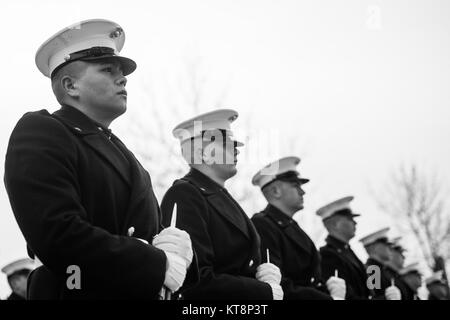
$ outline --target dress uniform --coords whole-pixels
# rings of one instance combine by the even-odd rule
[[[380,279],[378,279],[380,286],[373,288],[374,294],[374,299],[381,300],[387,299],[390,300],[401,300],[401,295],[400,290],[393,284],[395,284],[388,271],[386,265],[388,259],[384,260],[370,252],[370,248],[377,245],[381,245],[383,249],[387,250],[389,252],[391,244],[388,240],[387,234],[391,228],[387,227],[370,234],[360,239],[360,241],[366,249],[368,251],[369,257],[366,263],[366,268],[369,278],[374,272],[368,269],[374,267],[378,267]]]
[[[27,113],[21,118],[12,132],[7,151],[5,167],[5,185],[15,217],[28,245],[30,255],[44,263],[31,274],[29,286],[31,299],[89,299],[128,298],[156,299],[165,280],[167,259],[164,251],[136,239],[140,238],[149,242],[160,230],[160,213],[149,174],[120,140],[109,130],[72,106],[63,104],[61,109],[52,114],[45,110]],[[134,71],[137,65],[130,59],[118,55],[125,41],[124,30],[114,22],[99,19],[84,21],[60,31],[41,46],[36,55],[36,62],[39,69],[45,76],[50,77],[63,66],[76,60],[89,61],[105,59],[118,61],[124,76]],[[80,271],[81,288],[69,288],[66,284],[67,278],[73,274],[67,271],[70,266],[77,266]],[[132,238],[128,232],[131,227],[135,231]]]
[[[12,262],[3,267],[1,271],[7,276],[8,282],[13,292],[8,296],[7,300],[26,300],[27,292],[27,278],[29,274],[35,267],[34,261],[28,258],[24,258]]]
[[[386,273],[388,278],[395,283],[396,287],[398,287],[401,293],[402,300],[412,300],[413,296],[409,287],[407,283],[403,279],[400,272],[404,267],[404,262],[405,258],[404,253],[406,251],[400,243],[401,237],[397,237],[390,240],[392,256],[390,261],[385,264]]]
[[[255,278],[257,267],[261,264],[260,243],[260,238],[249,218],[240,206],[224,187],[196,167],[191,165],[193,163],[200,164],[191,158],[191,153],[197,143],[201,144],[210,137],[212,142],[222,138],[224,143],[231,143],[233,147],[243,145],[231,138],[230,124],[239,116],[235,110],[221,109],[197,116],[176,126],[173,132],[174,136],[180,140],[184,158],[191,166],[189,173],[180,179],[176,180],[163,197],[161,205],[164,225],[169,226],[171,219],[173,207],[177,204],[177,226],[185,230],[190,234],[198,262],[200,281],[184,292],[185,299],[196,299],[213,300],[234,299],[238,300],[253,299],[263,300],[274,298],[270,285]],[[235,161],[231,164],[213,164],[214,167],[235,166]],[[215,131],[218,135],[209,135]],[[207,166],[201,159],[202,166]],[[206,152],[202,146],[201,153]],[[216,154],[221,153],[217,150]]]
[[[328,278],[338,272],[339,277],[345,280],[347,288],[347,294],[346,298],[352,300],[361,300],[370,299],[374,293],[367,287],[367,279],[366,268],[353,251],[348,242],[329,234],[325,240],[327,244],[320,249],[322,274],[324,278]],[[324,222],[331,217],[343,217],[352,220],[361,215],[353,213],[349,203],[355,198],[352,195],[335,201],[317,210],[317,214]]]
[[[402,300],[420,300],[419,296],[417,291],[421,286],[422,281],[421,280],[422,276],[418,268],[419,264],[417,263],[412,263],[402,268],[398,273],[400,278],[405,285],[404,293],[402,291]]]
[[[330,300],[331,296],[322,282],[319,254],[313,242],[310,238],[294,219],[283,212],[275,206],[269,203],[265,209],[253,216],[252,220],[262,239],[262,255],[269,249],[270,255],[270,260],[280,268],[283,277],[282,284],[286,299],[291,300],[307,299]],[[277,180],[290,181],[301,184],[308,183],[308,179],[301,178],[296,168],[301,159],[294,157],[286,157],[268,165],[255,174],[251,182],[262,189]]]
[[[443,271],[441,270],[439,271],[434,272],[431,276],[426,279],[426,285],[429,292],[428,300],[447,300],[449,299],[448,294],[448,285],[447,281],[443,278]]]

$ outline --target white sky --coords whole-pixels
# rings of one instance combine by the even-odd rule
[[[58,107],[51,93],[49,81],[40,74],[34,64],[34,54],[41,43],[60,29],[78,21],[93,18],[105,18],[118,22],[124,28],[127,38],[123,54],[136,60],[139,69],[128,79],[128,114],[111,127],[127,142],[127,118],[144,95],[142,82],[148,81],[156,89],[166,83],[177,83],[178,72],[186,57],[200,57],[210,81],[209,94],[202,103],[208,111],[216,106],[209,104],[222,87],[229,85],[226,103],[242,115],[236,122],[236,130],[245,131],[244,125],[251,120],[252,132],[271,132],[278,137],[280,156],[295,154],[302,158],[300,171],[312,181],[307,186],[306,206],[301,215],[307,227],[321,222],[313,215],[316,209],[327,202],[351,194],[355,196],[354,209],[362,214],[356,239],[367,233],[391,223],[390,218],[378,211],[368,186],[381,187],[391,170],[403,163],[415,163],[425,170],[434,170],[447,182],[450,177],[450,150],[448,141],[450,136],[450,3],[444,0],[336,1],[331,0],[313,1],[215,1],[209,0],[173,1],[29,1],[2,1],[0,5],[0,28],[3,32],[0,59],[4,75],[0,78],[3,100],[3,111],[0,120],[0,152],[4,158],[10,133],[20,116],[27,111],[46,108],[52,111]],[[3,185],[0,189],[0,266],[26,255],[24,242],[14,220]],[[258,161],[248,162],[253,156],[241,153],[244,166],[255,168],[273,160],[268,157],[256,157]],[[2,276],[0,282],[0,297],[4,298],[10,292]],[[159,104],[158,112],[170,119],[171,114]],[[364,258],[362,249],[355,240],[354,248]],[[250,215],[257,208],[243,204]],[[167,136],[179,118],[167,126]],[[281,138],[285,136],[298,139],[288,143]]]

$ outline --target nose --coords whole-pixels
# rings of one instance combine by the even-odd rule
[[[121,76],[117,81],[117,84],[121,86],[125,87],[127,83],[127,78],[125,76]]]

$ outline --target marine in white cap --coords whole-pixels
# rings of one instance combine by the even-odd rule
[[[429,290],[428,300],[450,300],[448,282],[444,279],[442,270],[438,270],[440,271],[435,271],[425,280],[428,292]]]
[[[157,200],[153,192],[149,175],[123,143],[108,129],[111,122],[124,113],[127,107],[126,77],[136,69],[135,61],[120,55],[125,39],[124,29],[118,23],[102,19],[90,19],[62,29],[43,43],[36,53],[36,64],[40,72],[51,79],[52,89],[62,108],[52,114],[45,110],[27,113],[19,121],[11,135],[5,162],[5,183],[13,211],[33,257],[44,264],[30,275],[30,299],[96,299],[121,298],[158,299],[160,291],[164,286],[175,292],[181,285],[192,260],[192,250],[189,234],[176,228],[160,231],[159,208]],[[66,281],[70,275],[77,279],[70,288]],[[159,232],[157,244],[149,245]],[[68,270],[80,270],[73,274],[67,274]]]
[[[190,168],[188,174],[176,181],[165,194],[161,205],[164,225],[170,225],[173,207],[177,206],[177,224],[189,233],[197,256],[200,278],[197,284],[186,281],[184,296],[188,299],[196,299],[221,300],[228,299],[243,300],[247,299],[258,300],[272,299],[279,300],[283,299],[283,291],[280,285],[281,275],[279,269],[273,264],[261,259],[259,238],[253,225],[243,210],[225,188],[225,182],[237,173],[236,165],[238,152],[237,147],[243,145],[234,139],[231,124],[239,116],[236,111],[229,109],[220,109],[196,116],[177,125],[172,132],[180,142],[183,156]]]
[[[422,275],[420,271],[418,262],[414,262],[405,266],[398,272],[402,280],[405,284],[406,288],[405,293],[402,292],[402,300],[420,300],[418,294],[418,290],[422,285]]]
[[[291,156],[279,159],[265,166],[255,174],[252,180],[253,185],[258,186],[261,190],[268,203],[264,210],[252,216],[252,220],[261,237],[263,254],[268,249],[270,253],[271,261],[281,268],[283,279],[282,283],[286,300],[304,300],[317,299],[322,300],[345,299],[345,282],[340,278],[332,277],[324,284],[321,278],[319,253],[311,239],[292,217],[303,208],[303,197],[305,193],[303,189],[303,184],[307,183],[310,179],[303,178],[300,174],[297,167],[300,162],[299,157]]]
[[[414,295],[412,293],[408,285],[400,274],[400,271],[404,268],[405,256],[404,254],[406,250],[404,248],[401,244],[402,236],[398,236],[388,240],[391,248],[391,255],[389,260],[385,264],[385,268],[387,277],[395,280],[395,283],[401,292],[402,300],[407,300],[412,299]]]
[[[28,276],[35,266],[34,261],[28,258],[24,258],[22,259],[16,260],[4,266],[1,270],[7,277],[8,282],[12,291],[10,295],[6,300],[26,300],[27,296],[27,280]]]
[[[351,203],[354,198],[353,196],[348,196],[334,201],[318,209],[316,213],[321,219],[328,232],[327,238],[325,239],[326,245],[320,248],[322,274],[324,278],[328,278],[337,272],[340,277],[345,280],[347,290],[346,299],[353,300],[363,300],[370,299],[374,293],[366,286],[367,280],[366,268],[353,251],[350,246],[349,242],[355,235],[357,222],[354,220],[361,214],[354,213],[351,207]]]
[[[392,252],[392,256],[389,262],[389,264],[392,268],[398,272],[399,271],[404,267],[405,258],[405,254],[406,250],[401,244],[402,237],[398,236],[388,241],[391,243]]]
[[[379,283],[380,281],[380,287],[374,287],[375,294],[374,299],[401,300],[401,293],[399,289],[395,284],[395,279],[389,276],[386,267],[386,263],[390,261],[392,254],[391,244],[388,239],[388,233],[391,228],[386,227],[372,233],[360,239],[369,256],[369,257],[366,263],[367,273],[370,274],[370,270],[375,267],[381,272],[375,274],[380,276]]]

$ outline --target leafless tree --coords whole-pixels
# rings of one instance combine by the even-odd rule
[[[394,219],[398,225],[399,229],[406,233],[412,234],[417,241],[417,248],[426,261],[429,267],[433,269],[440,258],[447,261],[450,259],[450,215],[446,207],[446,202],[449,195],[444,186],[442,180],[435,174],[428,174],[423,171],[419,171],[416,165],[403,166],[393,173],[388,183],[386,184],[381,193],[375,194],[375,197],[380,209],[390,214]]]
[[[202,112],[210,111],[211,109],[224,107],[229,88],[226,84],[221,90],[216,90],[211,94],[209,75],[209,71],[201,57],[186,58],[181,64],[185,69],[181,68],[175,82],[164,79],[158,79],[158,84],[154,83],[148,77],[139,81],[143,95],[139,104],[128,111],[128,123],[126,127],[126,135],[128,139],[128,143],[146,168],[150,171],[155,192],[160,200],[174,180],[181,177],[188,169],[181,156],[179,145],[171,133],[172,128],[178,123]]]
[[[143,95],[139,104],[129,109],[126,129],[127,143],[149,171],[151,175],[153,187],[158,198],[161,199],[174,180],[183,176],[188,169],[182,157],[178,143],[171,134],[172,128],[178,123],[200,113],[208,111],[212,108],[235,107],[239,111],[239,106],[228,106],[226,103],[230,89],[230,83],[220,84],[213,79],[210,70],[201,57],[186,58],[181,65],[185,68],[180,70],[176,83],[160,79],[157,84],[146,78],[139,81]],[[228,186],[230,192],[241,205],[249,216],[264,208],[265,202],[258,188],[251,185],[252,176],[266,163],[256,164],[255,158],[259,155],[251,153],[246,160],[240,157],[239,172],[230,182]],[[254,123],[251,112],[247,112],[246,116],[239,119],[240,126],[246,128],[246,137],[238,136],[246,145],[243,149],[243,153],[247,152],[246,147],[253,143],[248,135],[258,134],[265,131],[261,129],[261,124]],[[298,137],[284,135],[280,141],[274,141],[280,149],[280,155],[288,155],[295,154],[301,147]],[[286,145],[278,145],[281,141]],[[263,147],[267,147],[263,141]]]

